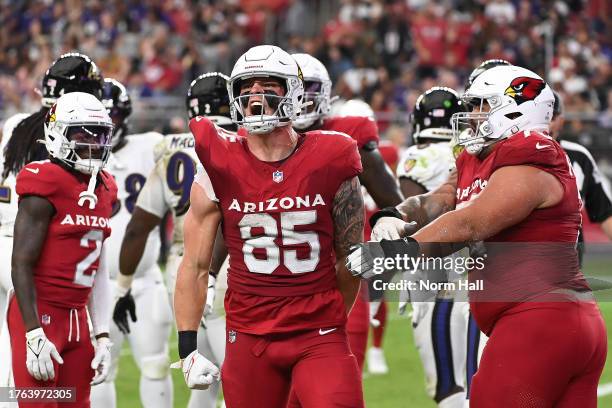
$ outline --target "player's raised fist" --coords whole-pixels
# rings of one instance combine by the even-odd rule
[[[220,381],[220,371],[215,365],[203,356],[196,350],[195,350],[181,361],[173,364],[171,368],[181,368],[187,385],[191,389],[206,390],[215,381]]]

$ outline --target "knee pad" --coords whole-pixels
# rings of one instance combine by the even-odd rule
[[[141,374],[145,377],[152,380],[160,380],[166,378],[169,374],[170,363],[169,358],[167,354],[157,354],[159,355],[147,356],[142,358],[141,363]]]

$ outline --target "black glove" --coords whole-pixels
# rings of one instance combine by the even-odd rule
[[[381,275],[387,268],[382,263],[385,258],[395,258],[396,255],[406,255],[410,257],[416,257],[420,255],[420,247],[417,241],[409,237],[396,240],[383,240],[379,242],[367,242],[356,245],[350,248],[350,252],[346,261],[346,266],[353,276],[357,276],[367,280],[377,275]],[[388,281],[394,275],[395,269],[391,268],[387,277]]]
[[[125,334],[129,334],[130,332],[127,314],[129,312],[130,317],[133,323],[137,321],[134,298],[131,294],[131,290],[128,290],[126,294],[118,299],[115,305],[113,312],[113,320],[118,327],[121,332]]]

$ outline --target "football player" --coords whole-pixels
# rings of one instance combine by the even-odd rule
[[[194,139],[190,133],[169,135],[156,147],[158,160],[141,191],[123,240],[120,258],[121,280],[129,280],[144,253],[146,236],[157,226],[168,211],[172,211],[174,228],[171,248],[165,271],[169,277],[169,288],[173,294],[176,271],[181,261],[183,252],[183,220],[189,205],[189,198],[198,160],[194,148]],[[215,281],[227,254],[222,236],[215,243],[215,249],[210,272],[205,321],[200,325],[198,339],[198,349],[205,355],[210,356],[212,362],[218,366],[222,364],[225,352],[225,321],[222,304],[213,304],[216,299],[222,303],[224,294],[221,284],[216,291]],[[236,126],[231,120],[227,84],[228,76],[216,72],[201,75],[191,83],[186,99],[188,115],[190,119],[201,115],[207,117],[221,128],[227,130],[227,135],[235,135]],[[220,384],[214,383],[208,391],[192,390],[188,407],[215,408]],[[128,298],[118,301],[115,307],[114,318],[123,326],[128,326],[128,313],[133,304]]]
[[[89,407],[90,386],[104,381],[110,365],[110,341],[108,336],[110,317],[110,286],[107,267],[104,263],[103,242],[110,234],[110,219],[117,192],[113,178],[103,170],[111,149],[112,122],[101,102],[89,93],[73,92],[59,97],[49,111],[44,123],[45,145],[51,160],[35,161],[25,165],[17,176],[16,191],[19,196],[18,210],[15,222],[12,262],[12,279],[16,295],[9,300],[7,323],[11,339],[12,361],[15,384],[17,388],[69,387],[74,389],[74,407]],[[97,345],[92,345],[86,309],[87,305]],[[42,402],[31,404],[37,407],[56,407],[57,402]]]
[[[250,49],[236,61],[228,86],[233,121],[246,129],[247,137],[221,137],[219,129],[208,118],[196,117],[189,124],[195,139],[195,150],[203,167],[191,189],[190,207],[184,221],[185,253],[178,271],[174,301],[179,340],[179,354],[186,383],[191,388],[206,388],[219,377],[219,369],[197,351],[197,332],[206,299],[208,272],[215,234],[221,221],[225,240],[230,256],[228,287],[225,300],[227,328],[226,358],[223,364],[222,382],[226,405],[235,408],[259,406],[285,408],[292,385],[303,407],[341,406],[364,407],[363,396],[357,363],[349,348],[344,325],[360,286],[342,265],[350,246],[363,237],[363,202],[358,177],[361,167],[357,144],[348,136],[340,133],[316,131],[299,134],[290,127],[302,109],[304,90],[300,68],[291,56],[277,46],[261,45]]]
[[[46,159],[48,154],[44,146],[37,141],[44,140],[44,120],[49,110],[59,96],[76,91],[90,93],[100,99],[102,91],[102,78],[96,64],[86,55],[74,53],[67,53],[55,60],[46,72],[42,81],[42,107],[36,112],[31,114],[19,113],[7,119],[3,127],[3,135],[0,145],[0,253],[12,254],[14,221],[17,213],[17,195],[15,191],[16,176],[23,166],[31,161]],[[0,312],[5,312],[7,295],[12,286],[10,262],[0,262]],[[7,332],[3,330],[3,319],[0,319],[0,360],[10,363],[10,343]],[[12,386],[11,364],[0,364],[0,386]]]
[[[465,383],[464,379],[468,305],[464,302],[456,302],[450,297],[441,292],[428,297],[423,293],[413,293],[410,299],[412,306],[412,325],[414,333],[414,340],[425,371],[427,393],[441,407],[463,407],[465,400]],[[455,157],[450,143],[452,136],[451,118],[454,113],[466,111],[456,91],[443,87],[433,87],[419,96],[411,116],[413,144],[402,154],[397,171],[402,191],[406,198],[424,194],[441,186],[448,178],[450,173],[455,167]],[[452,277],[453,271],[438,270],[434,271],[421,271],[420,279],[447,281],[447,273],[449,279],[459,279],[458,275]],[[403,310],[405,305],[399,304]]]
[[[308,54],[301,53],[292,55],[300,66],[304,76],[305,95],[304,96],[306,105],[292,126],[299,131],[317,130],[342,132],[352,137],[358,145],[363,171],[359,177],[361,183],[379,208],[396,205],[402,201],[402,196],[393,174],[384,161],[378,149],[379,137],[374,115],[370,107],[363,102],[355,100],[346,102],[338,111],[338,116],[330,117],[332,83],[325,67],[319,60]],[[347,327],[351,349],[356,357],[361,370],[363,366],[370,323],[370,315],[374,315],[380,303],[371,302],[372,311],[368,304],[367,286],[364,284],[349,316]],[[365,236],[369,238],[369,230],[366,225]]]
[[[407,238],[380,242],[385,257],[407,252],[409,256],[443,256],[467,242],[485,241],[487,256],[483,269],[473,268],[469,273],[470,289],[470,309],[480,329],[490,337],[473,380],[470,398],[470,407],[524,406],[526,402],[543,406],[596,407],[598,382],[605,363],[607,350],[606,328],[596,302],[579,268],[575,245],[581,220],[581,201],[572,169],[562,148],[547,134],[553,112],[554,96],[549,86],[534,72],[515,66],[497,66],[486,71],[476,78],[463,97],[473,110],[453,115],[453,129],[464,149],[457,161],[457,176],[429,194],[412,197],[394,209],[384,209],[374,218],[375,230],[385,229],[391,235],[405,234],[406,221],[415,221],[420,230]],[[372,258],[379,247],[360,245],[347,259],[353,274],[372,275]],[[463,123],[472,131],[459,133]]]
[[[582,200],[585,206],[586,212],[591,222],[599,223],[602,229],[609,239],[612,239],[612,194],[609,182],[601,172],[591,154],[585,147],[579,144],[565,140],[559,140],[560,144],[568,156],[573,168]],[[551,136],[557,140],[563,127],[564,121],[563,103],[559,94],[554,91],[555,102],[551,127]],[[579,236],[579,255],[582,262],[584,248],[584,237],[581,229]]]
[[[75,53],[67,53],[55,60],[46,72],[42,81],[42,107],[36,112],[31,114],[19,113],[12,116],[5,121],[2,132],[2,138],[0,144],[0,253],[11,253],[14,220],[17,212],[17,196],[15,192],[15,177],[24,165],[32,161],[47,159],[48,153],[44,146],[37,141],[44,139],[43,123],[49,109],[61,95],[76,91],[90,93],[101,99],[102,80],[100,72],[94,62],[86,55]],[[11,286],[10,271],[8,263],[0,263],[0,310],[4,310],[6,295]]]
[[[484,61],[471,72],[466,82],[465,86],[465,90],[469,89],[469,88],[477,77],[487,70],[497,66],[508,66],[513,65],[509,61],[502,59],[489,59]]]
[[[160,237],[157,229],[142,237],[146,240],[145,254],[137,265],[133,283],[128,287],[124,282],[120,273],[119,256],[121,243],[141,188],[155,164],[154,148],[164,138],[160,133],[129,134],[127,120],[132,110],[130,97],[125,87],[118,81],[108,78],[104,82],[103,102],[115,126],[112,139],[112,152],[107,167],[118,186],[118,200],[111,219],[112,236],[107,240],[108,265],[116,299],[129,297],[139,309],[138,319],[130,330],[127,326],[111,325],[112,364],[109,376],[104,383],[92,388],[92,406],[99,408],[112,408],[116,406],[115,382],[120,354],[124,340],[128,340],[140,372],[140,396],[144,407],[171,407],[173,390],[169,369],[168,342],[172,324],[172,313],[161,271],[157,264],[160,247]]]

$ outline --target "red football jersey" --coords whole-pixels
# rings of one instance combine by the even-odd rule
[[[359,174],[362,167],[356,143],[344,134],[324,131],[312,131],[301,135],[295,150],[288,158],[280,162],[271,163],[258,160],[249,150],[246,138],[221,136],[217,128],[206,118],[195,118],[189,123],[196,142],[196,152],[210,181],[213,192],[207,192],[218,202],[223,214],[223,233],[230,257],[228,276],[228,289],[225,301],[228,328],[256,334],[293,331],[312,328],[331,327],[344,324],[346,317],[342,297],[337,288],[336,278],[332,210],[334,197],[342,182]]]
[[[101,180],[95,190],[98,200],[96,207],[91,211],[87,203],[82,207],[78,205],[79,194],[88,188],[89,176],[70,172],[58,165],[47,160],[27,164],[18,174],[16,182],[16,190],[20,198],[33,195],[45,198],[54,206],[55,212],[50,222],[42,251],[34,270],[34,281],[38,299],[59,307],[77,308],[85,306],[88,301],[95,274],[99,265],[99,257],[103,242],[111,233],[109,218],[112,212],[112,206],[116,200],[117,190],[114,180],[108,173],[102,171],[99,176]]]
[[[471,310],[482,331],[489,334],[495,322],[502,313],[522,302],[521,308],[537,306],[537,302],[531,302],[556,289],[589,290],[580,270],[575,246],[581,221],[581,202],[572,170],[564,151],[556,141],[543,133],[526,131],[499,142],[491,153],[483,160],[464,151],[457,160],[458,177],[456,198],[458,208],[475,198],[486,186],[490,176],[498,169],[505,166],[529,165],[552,174],[563,184],[564,192],[562,200],[555,206],[534,210],[527,218],[486,240],[487,256],[484,270],[470,273],[470,280],[484,279],[483,290],[470,292]]]
[[[359,148],[370,142],[375,142],[377,145],[379,141],[378,127],[375,120],[371,118],[363,116],[341,116],[337,117],[325,118],[320,129],[334,131],[344,133],[352,137],[357,143]]]

